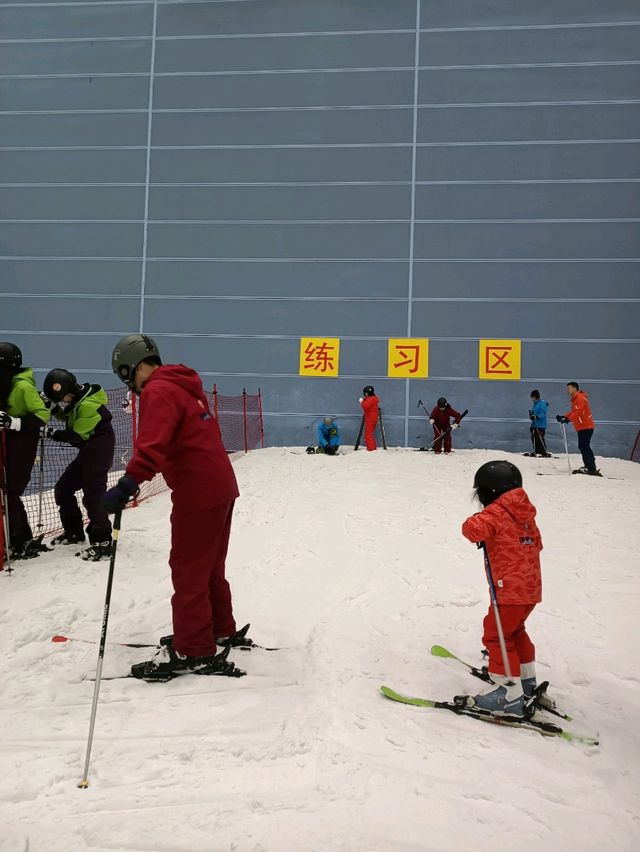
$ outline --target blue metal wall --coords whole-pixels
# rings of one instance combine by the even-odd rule
[[[383,399],[390,442],[417,444],[427,432],[415,404],[444,395],[471,414],[458,442],[523,449],[530,388],[539,387],[554,412],[566,409],[565,381],[578,379],[590,393],[598,428],[594,445],[598,453],[627,454],[640,424],[640,203],[640,7],[637,0],[227,0],[200,2],[14,2],[0,4],[0,338],[16,340],[39,373],[63,365],[110,387],[109,353],[119,335],[141,328],[157,339],[167,359],[189,362],[225,392],[262,387],[269,443],[307,443],[318,415],[331,410],[354,434],[359,418],[357,398],[364,383],[373,382]],[[477,338],[522,338],[523,382],[483,382],[477,379]],[[431,338],[430,380],[412,381],[386,379],[387,337],[419,336]],[[341,336],[341,374],[339,379],[302,379],[297,376],[299,336]]]

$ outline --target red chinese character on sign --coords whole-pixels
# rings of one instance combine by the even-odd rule
[[[420,347],[416,345],[417,346],[396,346],[395,349],[403,360],[393,364],[394,369],[406,366],[410,364],[412,365],[408,372],[411,373],[416,373],[419,367]]]
[[[315,346],[311,341],[305,349],[305,369],[312,369],[318,372],[325,373],[334,369],[334,358],[333,351],[335,347],[330,345],[324,340],[320,346]]]
[[[485,353],[485,370],[487,374],[492,374],[511,375],[513,371],[507,360],[509,354],[513,347],[491,347],[487,346]],[[501,365],[504,369],[499,369]]]

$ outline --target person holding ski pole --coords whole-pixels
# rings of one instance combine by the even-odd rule
[[[437,404],[431,412],[429,422],[433,427],[435,440],[434,445],[434,453],[441,454],[443,442],[445,455],[452,453],[452,441],[451,436],[452,430],[459,428],[461,420],[461,414],[454,409],[448,402],[446,398],[441,397],[437,400]],[[453,418],[453,424],[450,422]]]
[[[530,429],[533,452],[524,454],[530,456],[551,457],[546,448],[545,436],[547,424],[547,418],[548,402],[541,399],[540,393],[537,389],[533,389],[530,396],[531,404],[529,415],[531,423]]]
[[[490,607],[484,619],[483,643],[489,652],[488,672],[493,685],[486,693],[464,697],[466,706],[500,714],[526,716],[528,700],[533,698],[537,685],[535,666],[535,648],[526,630],[526,621],[542,597],[540,554],[543,546],[541,536],[535,521],[536,510],[522,486],[522,476],[517,467],[508,461],[498,460],[483,464],[477,471],[474,478],[475,495],[483,507],[482,511],[467,518],[461,527],[463,536],[479,546],[485,543],[488,579],[495,591],[496,607]],[[500,633],[502,633],[507,656],[505,661],[501,649]]]
[[[597,469],[594,455],[590,445],[594,431],[595,425],[591,411],[588,397],[585,391],[580,389],[577,382],[572,381],[567,384],[567,391],[571,401],[571,410],[563,415],[556,415],[556,420],[560,423],[565,424],[572,422],[577,433],[579,450],[582,456],[583,466],[572,472],[576,473],[597,476],[601,475]]]
[[[171,601],[174,635],[161,638],[154,659],[132,666],[132,676],[148,681],[166,681],[176,673],[188,671],[237,677],[246,674],[226,659],[229,646],[251,643],[245,635],[239,643],[233,614],[231,590],[225,575],[225,563],[230,534],[234,504],[239,492],[234,472],[222,442],[219,426],[212,414],[197,371],[183,365],[163,365],[156,342],[145,334],[131,334],[121,339],[112,352],[112,368],[121,381],[140,397],[139,427],[133,455],[118,483],[106,492],[102,504],[109,513],[118,512],[138,492],[140,484],[161,472],[172,493],[170,564],[174,593]],[[223,653],[216,655],[217,645],[228,646]]]
[[[377,449],[374,431],[379,419],[379,398],[375,395],[375,391],[373,385],[368,385],[363,388],[362,397],[359,398],[359,402],[363,411],[364,421],[365,444],[368,451],[373,451]]]

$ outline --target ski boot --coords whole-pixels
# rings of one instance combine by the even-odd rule
[[[85,536],[83,531],[65,531],[54,537],[50,541],[50,545],[54,546],[59,545],[81,544],[85,542]]]
[[[75,555],[80,557],[84,561],[91,561],[96,562],[101,560],[110,558],[112,551],[112,543],[110,539],[109,541],[95,543],[81,551],[77,552]]]
[[[43,543],[43,534],[36,538],[28,540],[21,545],[15,546],[11,549],[11,559],[14,561],[25,560],[35,558],[44,552],[48,552],[53,549]]]
[[[533,704],[535,708],[552,711],[557,709],[556,702],[546,693],[549,685],[547,680],[538,686],[535,667],[535,662],[529,662],[531,663],[521,664],[520,672],[521,682],[526,704]]]
[[[131,674],[134,678],[144,680],[148,682],[166,682],[185,673],[191,673],[208,676],[213,675],[233,677],[243,677],[247,672],[237,668],[234,663],[228,661],[229,647],[219,654],[196,656],[187,656],[176,651],[172,644],[159,644],[155,655],[151,660],[133,665],[131,669]]]
[[[533,713],[526,704],[519,677],[511,680],[502,675],[492,674],[493,688],[486,693],[475,695],[462,695],[454,697],[454,703],[461,707],[483,711],[496,715],[526,718]]]

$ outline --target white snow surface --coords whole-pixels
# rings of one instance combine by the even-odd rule
[[[447,458],[400,449],[372,453],[343,450],[339,457],[307,456],[302,448],[269,448],[235,461],[242,494],[237,504],[228,563],[238,626],[250,621],[253,641],[284,650],[231,653],[248,675],[241,679],[185,676],[164,685],[117,679],[102,682],[88,789],[80,790],[98,647],[80,642],[52,644],[53,634],[98,640],[109,564],[80,562],[71,546],[15,566],[14,575],[0,574],[1,655],[0,842],[1,852],[157,852],[333,850],[624,850],[640,850],[640,673],[639,669],[640,465],[602,458],[601,469],[615,480],[568,476],[565,459],[536,460],[493,451],[460,451]],[[431,644],[441,644],[478,665],[488,596],[481,554],[460,535],[461,522],[476,509],[470,489],[476,467],[493,458],[508,458],[520,466],[543,533],[543,600],[528,622],[537,650],[539,679],[549,679],[554,697],[573,717],[572,730],[600,735],[599,747],[587,747],[449,714],[392,703],[378,693],[381,683],[411,695],[441,699],[484,688],[455,663],[430,656]],[[125,513],[117,557],[108,640],[152,642],[170,631],[169,496],[163,495]],[[103,675],[124,673],[148,652],[108,645]]]

